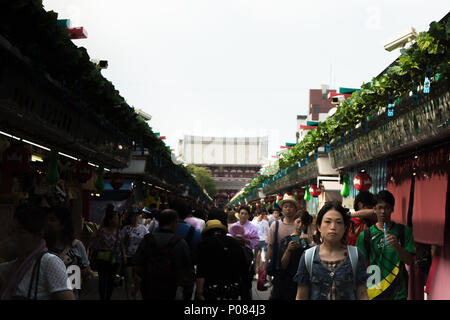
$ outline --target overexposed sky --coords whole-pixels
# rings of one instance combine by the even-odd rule
[[[60,19],[71,19],[73,27],[84,26],[88,33],[88,39],[74,40],[77,45],[86,47],[91,58],[108,60],[109,68],[101,73],[111,81],[129,105],[153,115],[149,125],[156,131],[167,137],[166,144],[176,149],[178,140],[184,134],[216,136],[269,136],[269,158],[287,142],[295,142],[296,115],[308,113],[309,89],[319,89],[321,84],[327,84],[336,89],[340,87],[360,87],[363,82],[368,82],[398,57],[399,50],[388,52],[382,47],[387,41],[413,27],[419,32],[428,30],[429,23],[445,16],[450,8],[449,0],[380,0],[376,1],[344,0],[339,1],[261,0],[44,0],[45,10],[58,12]]]

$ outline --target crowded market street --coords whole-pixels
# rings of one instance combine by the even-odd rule
[[[356,0],[306,2],[265,0],[170,1],[24,0],[8,0],[0,2],[0,301],[23,300],[64,300],[147,303],[170,316],[248,316],[270,318],[292,307],[287,301],[320,300],[414,301],[450,300],[450,17],[448,1],[434,1],[428,4],[415,0],[367,4]]]

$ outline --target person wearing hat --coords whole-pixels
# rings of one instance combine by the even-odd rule
[[[137,209],[132,209],[128,211],[128,216],[130,224],[124,227],[122,231],[124,236],[126,254],[127,258],[125,284],[127,295],[128,300],[136,300],[136,295],[139,290],[138,286],[138,282],[136,278],[136,269],[132,259],[135,254],[140,243],[146,234],[149,233],[148,229],[142,224],[138,224],[138,220],[139,212]]]
[[[267,238],[267,258],[265,262],[263,276],[265,277],[267,273],[267,268],[270,259],[272,259],[276,270],[280,269],[281,256],[279,256],[281,240],[291,234],[295,232],[295,216],[298,209],[298,202],[290,192],[284,194],[283,198],[278,204],[281,209],[283,215],[283,219],[277,220],[271,224]],[[275,274],[272,281],[273,285],[271,299],[275,300],[279,298],[277,296],[278,288],[278,278]],[[276,249],[274,253],[278,253],[275,257],[271,257],[272,252],[276,245]],[[274,235],[277,228],[277,235],[276,240]]]
[[[237,300],[241,295],[243,282],[248,276],[248,271],[245,256],[240,243],[235,239],[227,235],[227,228],[220,220],[214,219],[206,222],[205,227],[202,232],[202,240],[199,245],[198,253],[197,280],[196,299],[201,300]]]

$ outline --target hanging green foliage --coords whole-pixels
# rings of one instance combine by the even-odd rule
[[[266,170],[267,174],[261,175],[252,181],[234,201],[236,202],[246,198],[256,188],[269,184],[274,181],[273,177],[286,168],[297,165],[299,160],[307,157],[310,152],[323,145],[329,140],[338,138],[345,132],[354,128],[365,119],[371,120],[373,114],[386,106],[391,95],[400,98],[409,94],[412,87],[423,83],[425,75],[428,69],[436,76],[431,79],[435,81],[448,81],[450,73],[450,52],[449,48],[450,38],[450,19],[439,22],[431,22],[428,32],[420,32],[416,39],[416,44],[406,49],[401,50],[401,54],[393,66],[389,67],[379,76],[368,83],[363,83],[360,90],[353,92],[351,97],[342,102],[335,113],[324,121],[319,123],[317,128],[309,131],[303,139],[284,154],[282,158]]]

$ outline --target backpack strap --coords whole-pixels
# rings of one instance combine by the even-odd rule
[[[353,281],[355,285],[356,281],[356,271],[358,260],[358,251],[357,247],[353,246],[347,246],[347,249],[348,251],[351,264],[353,273]]]
[[[399,228],[399,238],[401,246],[404,247],[405,243],[405,225],[401,224],[398,224]]]
[[[313,262],[317,246],[315,246],[306,250],[305,251],[305,264],[311,280],[312,276],[312,270]]]
[[[35,283],[34,298],[32,299],[37,300],[37,295],[39,279],[40,267],[42,257],[47,253],[45,252],[39,256],[33,267],[28,291],[27,298],[30,299],[31,297],[31,292],[33,284],[33,280]]]
[[[363,231],[364,235],[364,245],[366,252],[366,257],[369,262],[370,262],[370,254],[371,244],[370,240],[371,236],[370,228],[371,227],[367,228]]]
[[[273,246],[278,244],[278,232],[279,224],[279,220],[277,220],[276,223],[274,235]]]
[[[188,244],[189,245],[190,245],[194,235],[195,227],[191,226],[190,226],[189,230],[185,239],[185,240]]]
[[[182,238],[177,235],[174,235],[169,242],[168,245],[169,248],[174,248],[176,245]]]

